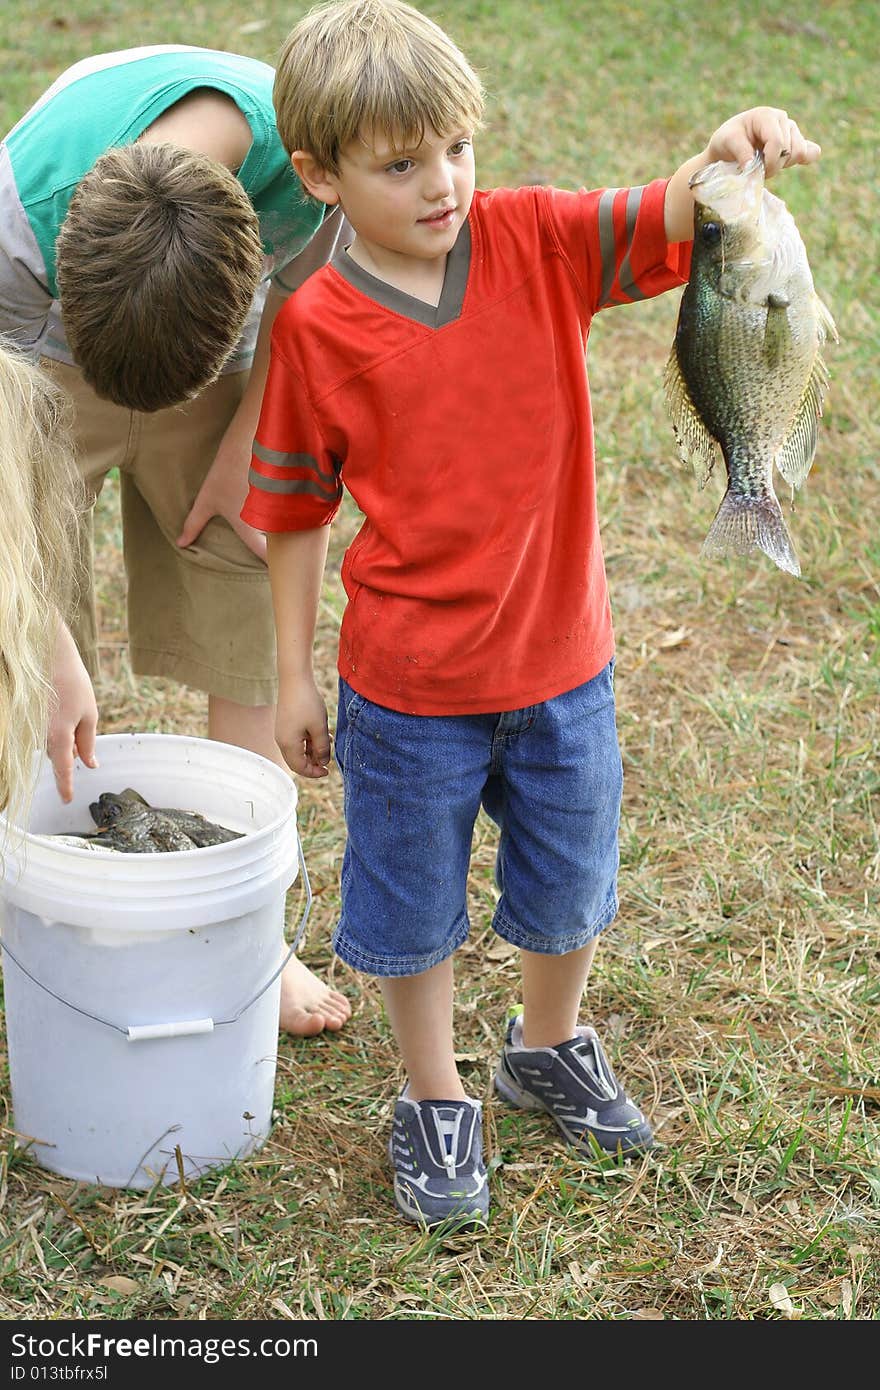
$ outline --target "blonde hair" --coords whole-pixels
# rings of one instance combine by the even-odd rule
[[[188,400],[215,379],[237,343],[262,275],[263,261],[258,217],[241,184],[227,167],[204,155],[169,144],[133,145],[108,150],[78,185],[56,242],[58,287],[63,321],[72,355],[97,394],[127,408],[150,412]]]
[[[36,367],[0,342],[0,809],[19,822],[29,800],[34,753],[45,746],[51,691],[52,664],[59,619],[70,613],[78,591],[77,530],[86,502],[75,466],[70,428],[72,411],[68,398]]]
[[[368,139],[374,130],[391,137],[401,146],[420,142],[429,126],[442,136],[460,128],[477,129],[483,112],[484,94],[480,79],[456,45],[434,22],[400,0],[346,0],[311,10],[287,37],[278,59],[273,94],[278,131],[288,154],[302,148],[330,173],[339,173],[339,153],[355,138]]]

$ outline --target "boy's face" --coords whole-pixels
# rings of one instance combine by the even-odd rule
[[[368,139],[352,141],[341,154],[338,174],[324,173],[325,193],[313,188],[326,201],[340,202],[359,239],[394,254],[429,260],[444,256],[450,251],[470,209],[476,181],[471,131],[456,131],[441,136],[428,127],[420,144],[401,149],[386,135],[376,134]]]

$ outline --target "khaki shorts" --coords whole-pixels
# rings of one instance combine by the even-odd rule
[[[135,674],[173,678],[193,688],[247,706],[274,704],[277,694],[274,627],[267,569],[221,517],[211,520],[193,545],[181,550],[175,542],[242,394],[248,373],[225,374],[190,403],[153,413],[132,412],[97,397],[75,368],[44,358],[41,365],[73,396],[76,413],[76,438],[79,470],[95,500],[110,469],[119,468],[130,659]],[[82,539],[87,571],[81,602],[70,628],[92,677],[98,674],[98,627],[93,568],[94,530],[90,512]]]

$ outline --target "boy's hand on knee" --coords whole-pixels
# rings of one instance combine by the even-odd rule
[[[221,446],[184,522],[177,544],[181,549],[194,544],[209,521],[218,516],[226,520],[248,549],[261,560],[266,560],[266,537],[243,521],[240,514],[247,494],[247,481],[251,453]]]

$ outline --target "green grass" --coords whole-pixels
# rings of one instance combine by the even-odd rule
[[[625,771],[620,916],[601,947],[586,1002],[629,1086],[651,1112],[662,1146],[640,1164],[581,1159],[564,1149],[545,1118],[510,1111],[490,1094],[503,1016],[518,994],[516,955],[492,934],[494,833],[479,822],[470,880],[472,935],[458,957],[457,1035],[466,1083],[486,1101],[487,1152],[493,1164],[493,1222],[486,1236],[427,1237],[396,1220],[383,1149],[400,1078],[376,986],[331,960],[342,833],[339,779],[300,787],[300,824],[315,895],[305,959],[351,996],[355,1015],[341,1035],[280,1042],[274,1132],[258,1156],[190,1187],[131,1194],[55,1179],[15,1147],[9,1128],[0,1158],[0,1272],[4,1317],[276,1319],[876,1319],[880,1302],[880,1183],[877,923],[880,919],[880,554],[874,522],[878,481],[876,69],[880,14],[863,4],[713,6],[645,0],[637,5],[434,0],[423,7],[444,23],[483,71],[491,101],[477,153],[482,183],[547,179],[564,186],[631,183],[671,172],[730,114],[758,101],[785,106],[825,151],[819,166],[786,174],[773,185],[793,210],[842,341],[829,355],[832,383],[816,463],[790,520],[805,576],[796,582],[762,560],[707,564],[698,555],[718,498],[719,478],[701,492],[677,464],[660,382],[675,323],[677,296],[600,317],[590,343],[601,511],[618,642],[617,694]],[[236,49],[270,60],[304,5],[214,6],[79,4],[64,10],[12,0],[5,6],[1,123],[8,127],[64,65],[90,51],[179,40]],[[100,501],[105,673],[99,691],[104,728],[203,732],[201,698],[159,681],[134,682],[126,665],[115,490]],[[341,554],[358,521],[346,506],[335,529],[319,633],[321,679],[332,702]]]

